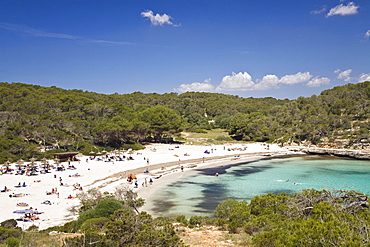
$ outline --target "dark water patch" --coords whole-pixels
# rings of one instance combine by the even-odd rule
[[[173,187],[177,188],[186,187],[188,185],[199,185],[199,183],[191,181],[178,181],[171,183],[166,187]]]
[[[227,170],[232,167],[236,167],[238,166],[250,164],[259,162],[263,160],[267,160],[271,158],[264,158],[259,160],[249,161],[239,162],[231,164],[227,164],[216,167],[214,167],[206,168],[208,167],[196,169],[201,175],[213,175],[217,173],[219,174],[223,174],[227,173]]]
[[[198,200],[198,204],[195,205],[197,211],[203,211],[208,213],[212,213],[219,203],[226,197],[229,192],[228,191],[224,185],[219,183],[206,183],[208,184],[203,184],[201,185],[203,189],[200,191],[202,194],[201,200]],[[194,199],[196,198],[191,198]]]
[[[323,167],[319,168],[319,169],[327,173],[332,174],[334,173],[339,174],[344,174],[361,175],[366,175],[370,174],[370,172],[363,171],[347,170],[341,170],[333,169],[325,167],[326,168]]]
[[[233,171],[229,172],[227,173],[236,177],[244,177],[251,174],[260,173],[265,171],[265,170],[273,168],[274,167],[269,165],[267,166],[258,166],[246,167],[239,169],[234,169]]]
[[[207,200],[210,198],[215,198],[219,197],[223,198],[228,195],[228,191],[224,185],[220,183],[205,183],[200,185],[204,188],[199,191],[202,193],[203,198]]]
[[[166,193],[160,198],[154,199],[153,201],[152,208],[150,208],[151,211],[157,214],[162,213],[167,213],[171,211],[171,209],[177,206],[176,203],[172,202],[169,198],[173,198],[177,195],[174,193],[166,191]]]

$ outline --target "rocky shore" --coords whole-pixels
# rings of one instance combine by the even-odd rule
[[[341,149],[326,148],[310,147],[304,147],[296,146],[287,148],[291,151],[299,152],[303,152],[308,154],[323,155],[332,155],[342,157],[346,157],[365,160],[370,160],[370,150],[361,150]]]

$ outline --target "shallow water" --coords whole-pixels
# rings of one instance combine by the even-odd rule
[[[198,215],[211,216],[219,203],[227,198],[244,199],[249,200],[255,196],[271,192],[276,193],[282,192],[291,193],[299,192],[304,189],[309,189],[313,188],[319,190],[325,189],[354,190],[370,194],[370,161],[366,161],[340,158],[329,156],[300,156],[302,157],[280,158],[272,159],[221,167],[195,170],[190,172],[180,180],[171,183],[167,186],[156,192],[156,197],[152,204],[156,206],[147,211],[156,216],[187,215],[185,216]],[[217,177],[213,176],[216,172],[220,175]]]

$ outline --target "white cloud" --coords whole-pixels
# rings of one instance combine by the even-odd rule
[[[316,77],[312,79],[310,78],[314,77],[308,72],[299,72],[295,74],[291,75],[286,75],[279,79],[279,77],[275,75],[271,74],[265,75],[262,79],[258,79],[254,82],[251,75],[247,72],[241,72],[237,73],[233,72],[231,75],[227,75],[223,77],[221,83],[217,87],[211,84],[211,78],[207,79],[202,83],[196,82],[189,84],[182,84],[174,91],[183,92],[193,91],[200,92],[218,92],[243,91],[266,90],[279,88],[281,84],[291,85],[299,83],[307,82],[306,86],[311,87],[318,87],[327,84],[331,81],[329,78],[323,77]],[[336,73],[340,73],[339,69]]]
[[[195,82],[190,84],[181,84],[179,88],[175,89],[175,91],[182,92],[210,92],[214,90],[214,86],[211,84],[210,83],[211,79],[209,78],[205,80],[204,79],[204,83]]]
[[[265,90],[273,88],[278,88],[279,78],[275,75],[265,75],[256,85],[255,83],[254,89],[257,90]]]
[[[359,6],[356,6],[354,2],[350,2],[348,5],[340,4],[332,8],[327,15],[327,17],[328,17],[336,15],[343,15],[341,16],[357,14]]]
[[[308,72],[303,72],[305,73],[299,72],[297,74],[291,75],[286,75],[281,78],[279,82],[285,84],[290,84],[288,85],[295,84],[309,81],[312,77],[312,75]]]
[[[359,82],[370,81],[370,74],[361,74],[359,78]]]
[[[365,37],[368,38],[370,37],[370,30],[369,30],[365,33]]]
[[[318,78],[320,77],[316,77],[314,78],[307,83],[306,86],[311,87],[318,87],[324,85],[329,84],[330,80],[329,78],[325,77]]]
[[[237,74],[233,72],[232,71],[232,75],[224,76],[222,80],[220,85],[215,89],[218,91],[238,91],[253,90],[253,89],[255,85],[253,81],[252,82],[252,77],[246,72],[242,73],[241,71]]]
[[[339,70],[337,70],[333,72],[338,74],[337,78],[340,79],[341,79],[348,82],[349,81],[353,78],[350,77],[351,72],[352,74],[352,69],[348,69],[344,71],[342,71],[338,69]]]
[[[149,19],[152,25],[156,26],[158,25],[163,26],[161,25],[166,24],[174,26],[179,26],[174,24],[169,20],[173,18],[172,17],[166,14],[161,15],[157,13],[157,14],[154,15],[153,11],[149,10],[145,12],[141,12],[141,15],[144,17]]]
[[[326,11],[327,10],[325,6],[321,9],[319,10],[314,10],[309,13],[313,14],[320,14]]]

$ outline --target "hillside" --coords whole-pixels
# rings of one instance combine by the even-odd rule
[[[51,148],[88,153],[96,147],[103,147],[108,150],[125,147],[124,145],[149,141],[165,141],[169,138],[178,136],[181,131],[196,132],[219,128],[227,129],[231,137],[237,140],[270,142],[296,144],[334,145],[334,147],[343,147],[366,148],[370,140],[370,106],[370,81],[357,84],[350,84],[323,91],[319,96],[301,97],[295,100],[280,100],[272,98],[243,98],[236,96],[211,93],[200,93],[190,92],[182,94],[171,93],[165,94],[146,94],[139,92],[128,94],[115,94],[107,95],[79,90],[67,90],[55,87],[47,87],[18,83],[0,83],[0,163],[21,158],[26,159],[39,155],[42,148]]]

